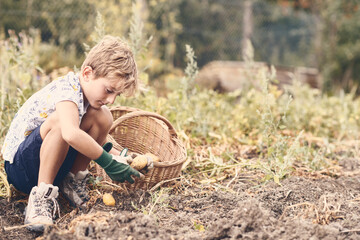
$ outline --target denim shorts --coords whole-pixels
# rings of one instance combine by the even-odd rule
[[[40,149],[43,141],[40,134],[40,126],[35,129],[32,132],[20,145],[14,157],[14,161],[11,165],[9,161],[5,161],[5,170],[7,174],[7,178],[9,183],[13,185],[16,189],[22,192],[29,194],[32,188],[38,184],[38,180],[40,161]],[[73,164],[78,153],[74,148],[70,147],[69,148],[67,155],[55,178],[53,185],[58,186],[72,168]]]

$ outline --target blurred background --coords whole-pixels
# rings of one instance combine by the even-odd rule
[[[360,27],[359,0],[186,0],[104,0],[100,1],[92,0],[0,0],[0,39],[7,39],[22,32],[32,39],[32,53],[36,58],[36,63],[47,75],[64,67],[79,67],[84,58],[86,50],[84,43],[90,46],[96,42],[94,31],[101,34],[108,34],[128,38],[131,28],[137,28],[138,36],[132,35],[134,41],[142,42],[138,46],[146,46],[146,50],[139,55],[142,67],[147,68],[147,80],[160,88],[166,85],[166,81],[180,74],[185,66],[185,45],[189,44],[194,49],[199,69],[214,61],[226,64],[243,62],[248,54],[246,44],[250,42],[253,49],[251,57],[254,61],[276,66],[279,70],[300,68],[315,75],[317,87],[327,92],[333,92],[340,88],[346,91],[357,91],[360,80]],[[102,18],[96,18],[100,14]]]

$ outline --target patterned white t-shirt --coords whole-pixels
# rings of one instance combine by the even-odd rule
[[[50,83],[30,97],[18,111],[13,120],[5,139],[1,152],[5,160],[12,163],[19,146],[32,131],[43,123],[47,117],[51,115],[55,110],[56,103],[63,101],[72,101],[78,106],[79,116],[79,125],[80,125],[82,118],[86,112],[88,104],[85,107],[83,93],[80,85],[79,76],[70,71],[66,76],[61,77]]]

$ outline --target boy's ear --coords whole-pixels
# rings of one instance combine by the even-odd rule
[[[86,82],[92,74],[93,72],[92,68],[90,66],[86,66],[82,71],[83,78]]]

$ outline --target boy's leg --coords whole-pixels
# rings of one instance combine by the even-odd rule
[[[87,167],[91,159],[88,158],[82,154],[78,153],[72,166],[71,170],[62,181],[59,186],[60,189],[64,196],[70,201],[72,205],[82,208],[86,207],[86,204],[89,199],[88,194],[86,190],[87,174],[88,172]],[[112,116],[108,108],[104,107],[98,110],[90,107],[84,116],[80,125],[80,128],[89,134],[93,138],[101,145],[103,145],[106,139],[108,133],[112,124]],[[67,164],[65,160],[63,165]]]
[[[65,159],[67,153],[69,149],[69,144],[63,139],[60,126],[59,117],[56,111],[47,118],[45,122],[41,125],[40,130],[40,134],[43,141],[40,150],[40,163],[38,181],[38,185],[42,182],[49,184],[53,184],[56,176],[59,170]]]

